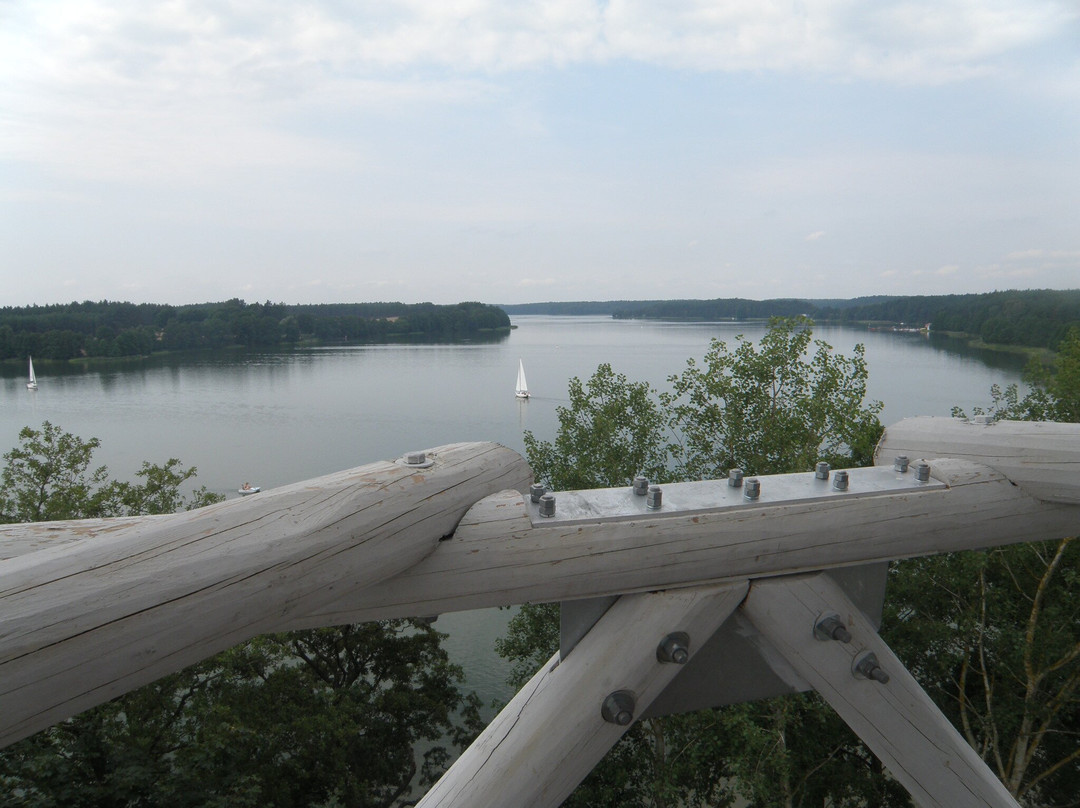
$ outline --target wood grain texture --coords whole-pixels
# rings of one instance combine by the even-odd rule
[[[945,457],[972,461],[993,467],[1032,496],[1043,501],[1080,504],[1080,424],[1003,421],[988,423],[941,417],[919,417],[906,419],[886,429],[877,447],[875,459],[877,464],[892,465],[895,455],[905,455],[911,460]]]
[[[282,629],[306,615],[325,610],[343,590],[366,587],[405,570],[431,554],[477,500],[508,485],[527,488],[532,473],[517,454],[496,444],[447,445],[428,452],[435,464],[420,470],[391,462],[377,463],[186,513],[122,521],[21,526],[24,536],[42,537],[58,529],[93,537],[21,554],[0,562],[0,744],[5,744],[258,634]]]
[[[657,661],[657,647],[668,633],[679,630],[689,633],[691,656],[740,604],[748,589],[745,581],[717,586],[621,596],[561,663],[557,652],[507,706],[419,803],[419,808],[556,808],[630,727],[607,722],[601,717],[601,704],[615,690],[631,690],[636,700],[635,716],[641,713],[681,669],[680,665]]]
[[[824,574],[755,582],[740,610],[791,666],[823,696],[852,729],[861,737],[919,805],[925,808],[1017,808],[1016,801],[930,699],[840,588]],[[853,637],[850,643],[815,639],[813,628],[820,614],[827,612],[838,613]],[[871,650],[889,676],[887,684],[855,676],[851,669],[856,657]]]
[[[669,514],[559,526],[543,522],[517,491],[489,496],[468,512],[452,538],[415,566],[372,588],[345,592],[327,610],[311,612],[309,625],[338,622],[347,614],[373,620],[412,614],[430,614],[519,603],[569,600],[721,581],[788,574],[1074,534],[1080,518],[1077,506],[1045,503],[1030,496],[991,467],[966,461],[936,460],[932,474],[949,487],[857,497],[837,497],[807,502],[762,504],[682,515]],[[855,488],[860,470],[850,471]],[[763,489],[770,478],[761,477]]]

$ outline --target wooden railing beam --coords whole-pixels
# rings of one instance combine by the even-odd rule
[[[741,610],[763,637],[838,713],[923,808],[1018,808],[1018,803],[943,714],[879,636],[864,615],[825,574],[754,582]],[[836,613],[852,637],[848,643],[815,637],[814,628],[821,615]],[[855,672],[856,664],[871,653],[888,681],[880,681]]]
[[[619,690],[630,694],[633,702],[630,719],[636,718],[682,669],[680,663],[659,661],[657,651],[665,637],[674,632],[686,633],[690,657],[739,605],[747,591],[746,581],[707,587],[621,596],[561,663],[557,652],[509,703],[418,804],[418,808],[557,808],[630,726],[604,719],[601,709],[606,698]]]
[[[509,486],[527,489],[532,473],[518,454],[495,444],[457,444],[430,450],[426,464],[377,463],[189,512],[130,520],[7,526],[0,534],[37,540],[57,532],[83,538],[0,561],[0,746],[11,742],[94,705],[198,661],[260,633],[279,631],[326,610],[342,590],[363,589],[415,565],[432,552],[478,499]]]

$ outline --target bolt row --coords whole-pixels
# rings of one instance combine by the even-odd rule
[[[822,642],[837,641],[846,644],[852,641],[852,635],[838,614],[831,611],[818,616],[813,629],[814,638]],[[871,651],[862,651],[854,657],[851,670],[855,678],[872,680],[884,684],[889,682],[890,676],[880,665],[876,655]]]
[[[601,707],[601,716],[605,721],[621,726],[628,726],[634,719],[634,712],[636,705],[636,698],[631,691],[623,689],[612,692],[603,701]],[[672,632],[662,639],[657,648],[656,657],[659,662],[682,665],[689,661],[690,636],[685,632]]]
[[[758,478],[744,478],[744,471],[739,468],[731,468],[728,473],[727,480],[730,487],[743,489],[743,499],[750,501],[759,500],[761,493],[761,484]],[[645,476],[637,475],[632,482],[632,490],[635,496],[646,496],[646,507],[651,510],[659,510],[662,506],[662,489],[659,485],[651,484]],[[539,514],[544,517],[553,517],[555,513],[555,495],[547,490],[542,484],[535,483],[530,486],[530,499],[535,504],[539,504]],[[838,491],[847,491],[849,486],[849,473],[843,469],[832,473],[828,462],[817,462],[814,474],[817,480],[827,480],[832,478],[832,489]],[[919,483],[930,482],[930,465],[921,461],[915,464],[915,481]],[[909,466],[908,457],[899,454],[894,460],[894,470],[899,473],[907,473]]]

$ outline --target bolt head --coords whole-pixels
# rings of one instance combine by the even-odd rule
[[[631,691],[621,690],[609,694],[602,703],[601,714],[605,721],[621,726],[627,726],[633,722],[636,701]]]
[[[539,514],[543,517],[554,517],[556,510],[556,500],[555,495],[549,492],[542,495],[539,502]]]

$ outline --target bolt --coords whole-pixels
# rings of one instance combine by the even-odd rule
[[[633,494],[640,496],[644,496],[647,494],[649,487],[649,480],[644,476],[639,475],[634,478],[633,483]]]
[[[915,476],[917,482],[928,482],[930,478],[930,466],[924,462],[920,462],[915,465]]]
[[[743,470],[739,468],[731,468],[728,473],[728,483],[730,487],[741,487],[743,484]]]
[[[857,678],[861,678],[870,679],[878,682],[884,684],[889,682],[890,678],[889,674],[884,670],[880,666],[876,656],[873,652],[865,652],[855,657],[853,661],[852,669],[853,675]]]
[[[646,504],[648,509],[655,510],[662,508],[662,490],[660,486],[654,485],[649,485],[648,487]]]
[[[897,455],[894,459],[894,471],[901,473],[904,473],[908,471],[909,464],[908,457],[904,455]]]
[[[830,466],[827,462],[821,461],[816,464],[815,477],[817,479],[824,480],[828,479],[830,471]]]
[[[627,726],[633,722],[636,703],[633,694],[626,690],[619,690],[608,695],[602,703],[601,715],[605,721],[622,726]]]
[[[407,465],[421,465],[427,462],[427,460],[425,452],[411,452],[406,454],[405,461]]]
[[[835,490],[842,491],[847,490],[849,481],[847,472],[843,470],[835,472],[833,479],[833,487]]]
[[[760,495],[760,481],[756,478],[750,478],[745,480],[744,494],[744,498],[750,500],[756,500]]]
[[[547,490],[543,484],[535,483],[530,486],[530,498],[532,503],[539,503],[541,498]]]
[[[971,419],[972,423],[979,425],[988,425],[994,422],[993,416],[987,415],[978,415]]]
[[[549,492],[542,495],[539,502],[539,514],[543,517],[554,517],[556,509],[556,500],[555,495]]]
[[[690,639],[688,634],[684,632],[673,632],[665,637],[657,648],[657,660],[663,663],[685,664],[689,658],[689,649]]]
[[[838,615],[834,613],[827,613],[819,616],[814,628],[814,635],[816,639],[823,641],[833,640],[845,643],[851,642],[851,635]]]

